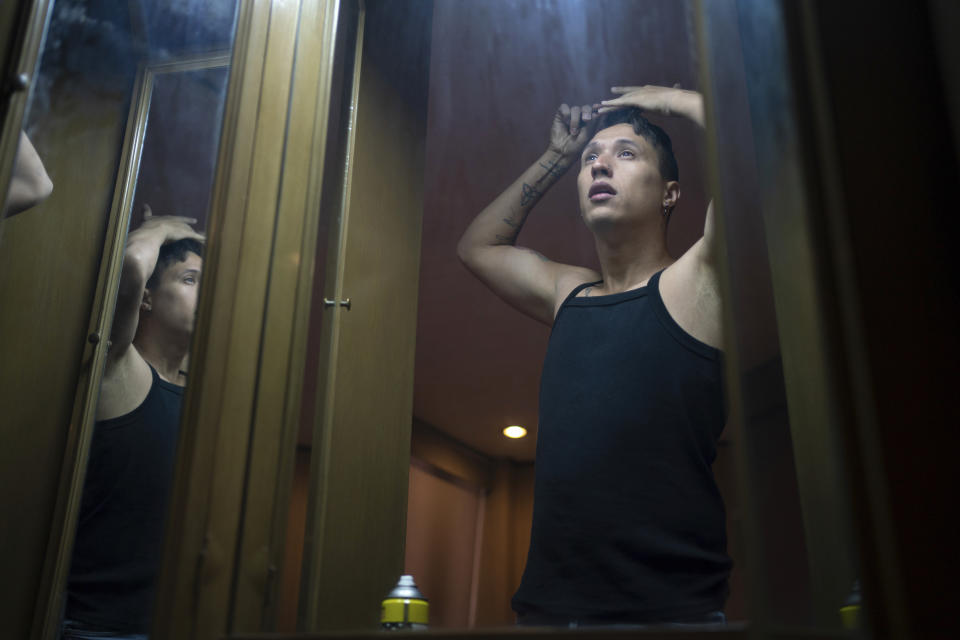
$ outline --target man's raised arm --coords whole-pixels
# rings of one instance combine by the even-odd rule
[[[558,292],[558,285],[566,275],[581,276],[586,279],[593,275],[591,271],[556,263],[529,249],[516,246],[517,237],[529,213],[542,196],[570,167],[579,163],[581,151],[592,135],[592,106],[569,107],[564,103],[554,117],[548,150],[511,185],[476,217],[458,243],[458,256],[468,269],[505,301],[526,314],[547,324],[552,324],[558,295],[566,295],[566,291]]]
[[[705,216],[704,235],[672,265],[665,270],[660,282],[661,294],[669,312],[685,331],[709,345],[722,348],[721,302],[717,272],[714,230],[714,208],[711,200]],[[648,112],[687,119],[703,130],[706,126],[702,95],[695,91],[648,85],[611,88],[619,97],[601,102],[599,113],[626,107],[636,107]]]
[[[642,86],[620,86],[611,88],[612,93],[621,94],[616,98],[602,101],[597,111],[601,114],[623,108],[636,107],[648,112],[660,115],[684,118],[694,123],[702,130],[706,128],[703,99],[701,94],[696,91],[680,89],[678,85],[673,87],[666,87],[651,85]],[[704,236],[695,246],[695,253],[702,259],[712,263],[713,259],[713,208],[711,200],[708,206],[705,221]]]

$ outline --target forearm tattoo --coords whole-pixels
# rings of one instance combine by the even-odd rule
[[[525,183],[522,186],[522,190],[520,202],[521,206],[526,206],[536,202],[542,194],[542,193],[532,186]]]
[[[498,244],[507,244],[512,245],[514,244],[522,226],[522,217],[520,222],[514,222],[510,217],[506,217],[500,220],[510,228],[506,231],[506,235],[502,234],[496,234],[495,237]]]
[[[546,171],[546,175],[558,180],[564,175],[565,171],[557,167],[559,161],[555,161],[549,165],[542,162],[537,163]]]
[[[546,187],[558,180],[564,175],[566,168],[558,166],[560,163],[559,159],[556,159],[549,164],[538,160],[538,166],[544,170],[544,174],[531,185],[526,183],[522,184],[522,190],[520,204],[523,207],[534,204],[544,193],[542,183],[547,182]]]
[[[531,184],[525,182],[521,184],[520,205],[520,211],[514,211],[510,216],[500,219],[509,229],[505,234],[495,234],[497,244],[514,244],[523,225],[530,208],[542,197],[546,188],[562,176],[566,169],[559,167],[559,159],[550,163],[538,162],[538,166],[545,172]]]

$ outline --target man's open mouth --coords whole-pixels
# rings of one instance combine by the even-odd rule
[[[588,192],[588,198],[592,201],[601,201],[606,200],[616,195],[616,190],[606,182],[599,181],[592,184]]]

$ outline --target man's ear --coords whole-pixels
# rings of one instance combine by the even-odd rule
[[[152,297],[151,293],[149,289],[144,289],[143,296],[140,307],[140,311],[149,312],[152,310]]]
[[[680,186],[678,181],[669,181],[665,183],[662,205],[665,209],[673,209],[679,201],[680,195]]]

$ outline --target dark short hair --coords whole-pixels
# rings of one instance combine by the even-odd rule
[[[599,117],[596,132],[620,124],[630,124],[636,134],[644,138],[656,151],[658,158],[658,167],[663,178],[667,180],[679,181],[679,168],[672,147],[671,139],[663,129],[647,120],[642,114],[642,110],[638,108],[628,108],[604,113]]]
[[[182,238],[182,239],[162,245],[160,248],[156,265],[152,274],[147,282],[146,287],[150,289],[156,286],[162,275],[171,265],[186,261],[188,253],[193,253],[201,257],[203,256],[203,243],[193,238]]]

